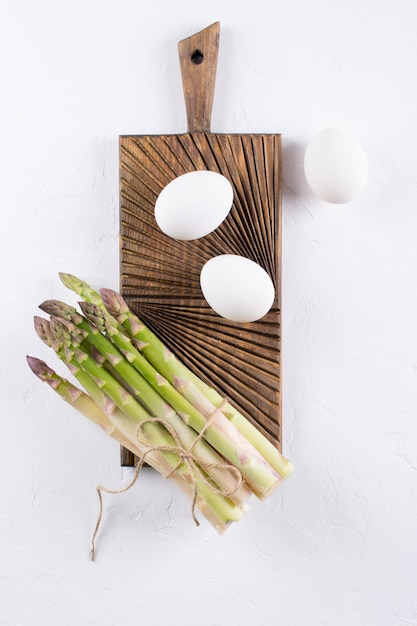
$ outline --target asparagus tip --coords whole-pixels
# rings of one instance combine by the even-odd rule
[[[70,321],[67,320],[60,317],[51,316],[50,327],[53,338],[61,342],[64,336],[66,339],[71,338],[73,345],[80,345],[83,340],[88,336],[88,332],[80,328]]]
[[[70,274],[61,272],[58,272],[59,277],[64,286],[71,288],[72,287],[68,287],[75,281],[80,282],[82,282],[74,276]]]
[[[42,360],[38,358],[27,355],[26,359],[27,359],[28,364],[34,374],[41,380],[48,383],[52,387],[55,389],[60,382],[57,377],[55,372]]]
[[[49,312],[46,310],[48,307],[50,302],[51,301],[47,300],[45,301],[44,301],[40,304],[38,306],[39,309],[47,313]]]
[[[76,309],[62,301],[50,299],[43,302],[39,305],[40,309],[48,314],[56,317],[69,318],[74,315],[78,315]]]
[[[78,304],[81,308],[82,312],[90,323],[93,319],[95,322],[103,318],[103,310],[96,304],[91,302],[79,301]]]
[[[43,342],[47,345],[51,347],[50,329],[50,325],[49,321],[45,319],[38,316],[34,316],[34,327],[36,332]]]
[[[106,288],[101,288],[100,292],[103,302],[107,310],[114,316],[125,313],[129,311],[128,307],[122,296],[113,290]]]
[[[34,357],[27,355],[26,358],[28,364],[31,369],[37,376],[44,375],[49,369],[46,363],[40,359],[36,357]]]

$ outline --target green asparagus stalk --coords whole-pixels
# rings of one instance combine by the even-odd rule
[[[147,410],[141,405],[137,401],[110,373],[106,371],[101,363],[94,360],[93,356],[81,350],[80,345],[85,338],[86,332],[78,329],[73,325],[53,317],[50,323],[50,330],[56,346],[58,346],[66,361],[72,365],[80,368],[89,375],[99,387],[136,425],[151,417]],[[215,527],[221,532],[227,522],[239,520],[243,513],[242,509],[236,505],[228,498],[218,493],[199,475],[191,476],[186,463],[182,461],[178,470],[188,481],[194,480],[199,494],[206,504],[216,515],[222,524]],[[155,445],[176,449],[176,441],[166,431],[162,437],[158,428],[154,428],[160,424],[146,423],[144,429],[148,438]],[[172,467],[176,467],[180,459],[176,453],[164,451],[164,455],[168,460]]]

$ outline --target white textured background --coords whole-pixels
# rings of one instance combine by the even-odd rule
[[[417,5],[415,0],[210,0],[209,4],[192,1],[2,0],[0,4],[0,200],[3,241],[1,246],[0,375],[0,625],[11,626],[237,626],[280,624],[295,626],[409,626],[417,624],[417,245]],[[95,286],[118,287],[118,135],[184,132],[186,125],[176,43],[217,20],[221,21],[221,42],[212,131],[284,134],[283,272],[284,452],[295,462],[296,474],[266,503],[253,502],[251,512],[221,538],[207,524],[194,528],[187,501],[167,482],[147,473],[130,493],[107,499],[96,564],[89,563],[89,542],[97,511],[96,483],[117,488],[132,476],[119,467],[118,446],[59,400],[31,374],[24,361],[27,353],[47,358],[60,368],[31,330],[38,303],[47,298],[72,299],[56,279],[58,270],[80,275]],[[360,140],[370,160],[370,180],[363,195],[351,205],[335,208],[311,197],[303,178],[302,157],[309,138],[321,128],[336,125],[349,130]]]

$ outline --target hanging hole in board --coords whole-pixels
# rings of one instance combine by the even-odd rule
[[[204,56],[202,51],[198,49],[197,49],[192,53],[191,57],[191,61],[195,64],[198,65],[202,63],[204,59]]]

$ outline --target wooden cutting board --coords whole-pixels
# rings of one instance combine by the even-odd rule
[[[178,44],[189,132],[177,135],[120,136],[120,289],[128,304],[174,353],[198,375],[226,397],[277,446],[281,449],[280,326],[281,292],[281,136],[272,134],[219,134],[210,132],[211,115],[215,84],[220,27],[218,22]],[[155,202],[162,189],[175,178],[185,173],[203,169],[219,172],[231,182],[234,193],[233,207],[225,221],[212,233],[198,240],[180,241],[166,236],[157,226],[154,215]],[[276,296],[272,309],[259,321],[248,323],[231,322],[218,316],[205,302],[200,289],[200,272],[205,262],[214,256],[227,253],[242,255],[260,264],[268,273],[274,283]],[[122,452],[122,465],[132,465],[135,461],[127,451]]]

